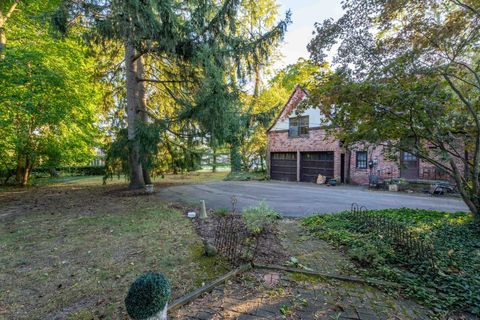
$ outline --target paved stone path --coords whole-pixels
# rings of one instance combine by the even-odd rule
[[[322,279],[295,274],[262,270],[254,270],[243,274],[221,286],[217,287],[213,292],[197,299],[171,315],[173,319],[348,319],[364,320],[383,319],[429,319],[429,311],[412,301],[392,293],[388,294],[384,291],[364,284],[328,279]],[[348,258],[324,241],[311,236],[302,228],[296,220],[282,219],[279,224],[279,235],[286,252],[294,256],[304,265],[320,272],[352,275],[355,267]]]
[[[198,299],[171,315],[172,319],[189,319],[193,320],[206,319],[342,319],[370,320],[383,319],[429,319],[428,311],[415,303],[400,297],[391,296],[373,287],[340,281],[315,279],[289,274],[255,270],[242,275]],[[279,280],[272,282],[271,278]]]

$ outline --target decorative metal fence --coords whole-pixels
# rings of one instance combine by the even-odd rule
[[[256,258],[261,255],[260,245],[266,240],[268,243],[270,229],[266,228],[262,231],[258,233],[249,231],[243,220],[241,215],[237,214],[238,207],[237,206],[237,198],[234,194],[231,198],[231,204],[232,206],[231,213],[218,219],[215,227],[214,236],[214,245],[217,250],[217,253],[224,257],[234,266],[238,266],[243,263],[249,262],[253,263]]]
[[[447,172],[438,168],[434,167],[431,167],[427,168],[422,168],[420,169],[419,178],[425,180],[439,180],[452,181],[452,179],[448,174]]]
[[[224,256],[232,265],[240,265],[244,253],[244,244],[247,234],[245,227],[240,221],[240,217],[234,214],[230,214],[220,219],[216,228],[214,245],[220,255]]]
[[[364,206],[360,206],[356,203],[352,203],[351,208],[351,212],[352,222],[356,223],[360,230],[368,232],[375,232],[380,238],[393,244],[397,250],[402,250],[410,257],[419,263],[426,263],[429,268],[434,269],[436,268],[435,259],[435,251],[433,243],[427,239],[420,238],[420,237],[409,230],[406,225],[395,219],[379,215],[374,214]]]

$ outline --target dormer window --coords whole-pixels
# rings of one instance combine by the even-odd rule
[[[309,116],[298,116],[300,117],[289,118],[289,137],[297,137],[308,136],[309,124]]]

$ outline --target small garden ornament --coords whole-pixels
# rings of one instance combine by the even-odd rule
[[[145,188],[146,193],[150,194],[154,193],[154,185],[152,184],[147,184],[146,183]]]
[[[206,219],[207,217],[205,201],[203,200],[201,200],[201,206],[200,215],[200,219]]]
[[[167,313],[168,301],[171,296],[171,291],[170,284],[166,277],[161,273],[148,272],[137,278],[131,286],[125,299],[125,303],[127,312],[130,317],[135,320],[167,320]]]
[[[218,252],[215,246],[212,245],[208,243],[208,241],[204,239],[203,242],[205,254],[205,256],[210,257],[216,256]]]

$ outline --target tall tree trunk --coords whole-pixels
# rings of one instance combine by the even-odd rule
[[[13,13],[15,11],[16,7],[20,1],[21,0],[18,0],[13,2],[13,3],[10,7],[5,13],[0,10],[0,60],[4,59],[5,57],[5,49],[7,40],[6,35],[6,23]]]
[[[33,162],[30,157],[29,155],[18,155],[17,160],[17,165],[15,171],[15,178],[17,183],[22,186],[26,186],[28,183],[31,170],[33,166]]]
[[[240,148],[238,144],[238,142],[235,142],[231,144],[230,149],[230,153],[231,171],[234,172],[240,172],[241,170],[241,161]]]
[[[128,129],[127,127],[129,146],[129,156],[128,156],[130,171],[130,189],[144,188],[145,184],[144,180],[140,154],[140,146],[138,141],[136,138],[136,125],[138,121],[137,112],[137,97],[136,93],[137,89],[136,73],[134,60],[135,50],[133,46],[128,39],[125,44],[126,81],[127,119]]]
[[[0,10],[0,60],[4,59],[5,55],[4,51],[5,51],[6,44],[5,25],[5,19],[3,16],[2,12]]]
[[[146,110],[146,95],[145,82],[141,81],[137,81],[137,104],[138,102],[137,109],[139,114],[139,118],[142,124],[142,125],[146,125],[148,120],[148,116]],[[149,163],[150,158],[149,154],[146,153],[141,155],[143,162],[142,169],[142,173],[145,184],[152,184],[150,174],[150,170],[146,164]],[[137,79],[144,79],[144,67],[143,58],[139,57],[136,61],[137,73]]]
[[[27,155],[25,161],[25,167],[23,172],[21,184],[22,186],[26,186],[28,183],[30,174],[33,164],[31,161],[30,157]]]
[[[216,169],[217,159],[216,148],[212,148],[213,153],[212,160],[212,171],[213,173],[217,171]]]

